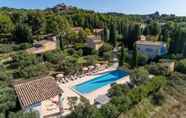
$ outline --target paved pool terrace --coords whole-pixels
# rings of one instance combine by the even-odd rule
[[[117,71],[112,71],[104,74],[93,79],[80,84],[76,85],[71,88],[75,89],[79,93],[83,94],[87,94],[92,92],[109,84],[113,84],[114,83],[118,80],[119,80],[128,75],[129,74],[125,72],[120,70],[115,70]]]
[[[63,116],[64,116],[68,115],[71,111],[69,109],[70,107],[68,103],[68,97],[78,97],[79,100],[81,96],[85,97],[88,101],[89,99],[90,104],[94,104],[94,99],[98,97],[99,95],[103,95],[107,94],[107,93],[111,86],[110,85],[110,84],[105,85],[100,88],[94,90],[94,91],[87,93],[85,93],[83,94],[72,88],[74,87],[74,86],[85,83],[86,82],[93,80],[98,77],[106,74],[110,72],[115,71],[117,70],[118,66],[117,64],[114,65],[104,70],[98,72],[92,75],[86,76],[80,79],[75,80],[67,83],[66,84],[58,83],[58,84],[63,91],[64,91],[63,95],[64,99],[63,103],[64,111]],[[122,84],[123,84],[130,81],[129,76],[130,75],[127,75],[123,77],[116,81],[115,82],[115,83]]]

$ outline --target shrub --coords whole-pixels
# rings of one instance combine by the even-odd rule
[[[130,89],[126,86],[121,84],[115,84],[117,85],[113,85],[111,89],[109,90],[109,94],[112,96],[121,96],[125,94],[126,96],[126,94],[129,90]]]
[[[9,113],[8,117],[9,116],[8,118],[39,118],[39,113],[35,111],[36,112],[23,112],[19,111],[21,112],[17,112],[15,113],[13,112]]]
[[[102,56],[103,56],[104,52],[108,52],[112,51],[113,48],[112,45],[111,45],[108,43],[104,43],[104,44],[99,50],[99,55]]]
[[[37,77],[38,76],[47,74],[48,70],[47,72],[48,68],[47,69],[46,65],[42,64],[38,64],[36,65],[32,65],[21,68],[19,68],[18,73],[17,71],[16,76],[21,78],[28,79],[33,77]]]
[[[63,60],[64,57],[62,56],[64,56],[61,51],[51,51],[53,52],[48,52],[44,54],[44,58],[46,62],[47,61],[54,64],[58,64],[59,62]]]
[[[103,55],[104,60],[112,61],[113,57],[113,55],[111,51],[109,52],[104,52]]]
[[[107,104],[103,106],[102,107],[100,110],[100,111],[103,117],[104,115],[104,118],[117,118],[119,114],[119,112],[116,106],[112,104]]]
[[[140,85],[148,81],[149,79],[149,73],[145,68],[141,67],[134,70],[134,71],[129,74],[132,76],[130,76],[132,83],[137,84],[135,85]]]
[[[11,65],[14,67],[23,67],[31,65],[35,65],[39,63],[40,61],[41,63],[41,59],[39,58],[35,55],[24,53],[19,53],[13,56],[13,60]]]
[[[137,56],[137,64],[140,65],[145,65],[146,64],[148,60],[148,56],[142,53],[138,53]]]
[[[176,65],[176,71],[183,73],[185,73],[186,75],[186,59],[182,59],[184,60],[180,60]]]
[[[0,53],[8,53],[12,51],[13,51],[13,46],[10,44],[0,44]]]
[[[144,98],[148,96],[150,94],[154,93],[160,89],[162,87],[164,87],[167,82],[165,77],[161,76],[158,76],[154,78],[147,83],[136,88],[135,88],[131,91],[130,91],[128,95],[131,100],[132,100],[133,104],[135,104],[139,102]]]
[[[6,70],[0,70],[0,81],[7,81],[11,79],[11,77],[12,79],[11,74],[7,73]]]
[[[27,49],[32,47],[32,44],[30,43],[23,43],[19,45],[18,50],[22,50]]]
[[[79,71],[81,68],[79,63],[78,65],[78,58],[74,56],[66,56],[58,65],[58,70],[61,71],[65,72],[65,74],[72,74]]]
[[[161,76],[158,76],[154,78],[146,83],[143,84],[127,92],[122,91],[119,89],[123,89],[121,88],[116,90],[120,90],[119,91],[119,96],[116,96],[112,97],[111,103],[115,105],[118,109],[120,112],[124,112],[128,110],[132,106],[138,103],[143,99],[146,97],[147,97],[152,94],[154,95],[159,89],[164,87],[165,86],[167,82],[165,77]],[[112,91],[112,90],[113,89],[117,87],[113,86],[115,87],[111,89],[112,93],[112,95],[114,95],[118,93],[118,91]]]
[[[149,72],[150,73],[154,75],[168,75],[169,73],[168,68],[165,66],[161,64],[151,64],[153,65],[148,65],[147,68]]]
[[[153,94],[151,98],[151,100],[152,104],[160,106],[158,105],[162,105],[165,100],[165,98],[162,94],[161,92],[156,92],[158,93]]]
[[[111,101],[112,104],[116,106],[118,111],[120,112],[124,112],[128,110],[130,107],[132,103],[131,98],[127,97],[129,96],[124,95],[117,97],[113,97]]]
[[[95,65],[97,60],[97,56],[95,55],[88,55],[90,56],[86,56],[85,59],[86,60],[87,60],[86,66],[87,65]]]
[[[19,45],[11,44],[0,44],[0,53],[8,53],[14,51],[22,50],[32,47],[32,44],[28,43],[23,43]]]
[[[75,107],[74,111],[68,116],[66,117],[69,118],[104,118],[97,108],[95,106],[87,104],[85,105],[79,104],[79,105]]]
[[[15,108],[16,106],[16,96],[14,91],[15,90],[10,87],[9,86],[6,82],[0,82],[0,113],[4,113],[10,110],[11,109]]]

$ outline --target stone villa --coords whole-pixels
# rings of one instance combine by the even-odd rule
[[[151,59],[153,59],[158,56],[161,56],[165,55],[168,51],[167,50],[167,46],[166,44],[162,42],[159,42],[155,41],[157,42],[142,40],[138,40],[140,41],[136,41],[136,50],[141,53],[145,54]]]

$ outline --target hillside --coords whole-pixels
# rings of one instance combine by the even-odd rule
[[[113,12],[107,13],[100,13],[63,4],[60,4],[53,7],[42,10],[38,9],[19,9],[4,7],[0,9],[0,94],[0,117],[5,118],[24,118],[28,116],[30,118],[36,118],[38,114],[34,112],[25,113],[21,107],[20,102],[13,86],[14,81],[20,81],[40,79],[51,76],[58,87],[64,87],[63,91],[70,107],[67,110],[71,111],[68,117],[71,118],[159,118],[185,118],[186,116],[186,32],[186,17],[180,17],[172,14],[168,15],[157,12],[145,15],[133,15]],[[102,104],[99,109],[96,104],[92,105],[85,96],[81,95],[77,92],[76,95],[86,99],[80,99],[78,103],[75,97],[66,95],[75,91],[71,88],[76,81],[78,85],[85,81],[93,79],[93,75],[102,74],[110,69],[114,65],[118,65],[114,69],[115,71],[119,70],[124,73],[130,76],[130,82],[125,82],[125,84],[117,84],[115,79],[107,77],[105,81],[99,81],[107,84],[107,81],[112,81],[105,95],[108,99],[108,103]],[[37,102],[27,105],[28,109],[32,109]],[[60,114],[64,114],[58,106]],[[105,87],[100,85],[100,89]],[[41,105],[42,99],[38,105]],[[95,99],[90,100],[95,101]]]

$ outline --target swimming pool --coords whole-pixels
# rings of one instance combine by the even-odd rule
[[[123,77],[128,75],[129,74],[125,72],[120,70],[115,70],[117,71],[112,71],[104,74],[104,75],[97,77],[93,79],[80,84],[76,85],[71,88],[75,89],[78,92],[84,94],[89,93],[109,84],[111,84],[120,79],[123,78]]]

